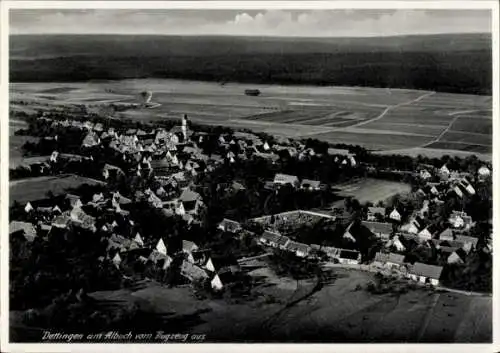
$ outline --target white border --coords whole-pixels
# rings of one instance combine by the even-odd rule
[[[256,9],[390,9],[492,9],[493,68],[493,179],[494,186],[499,185],[500,181],[499,164],[500,160],[499,143],[495,138],[500,134],[498,121],[499,87],[499,1],[454,1],[450,0],[418,1],[306,1],[295,2],[271,1],[172,1],[168,2],[150,1],[17,1],[5,0],[0,2],[1,9],[0,26],[1,63],[0,130],[2,137],[0,141],[0,207],[0,275],[1,297],[0,304],[1,352],[69,352],[124,351],[145,349],[155,352],[164,352],[169,349],[178,352],[191,352],[195,351],[214,352],[254,352],[258,350],[262,352],[278,351],[287,352],[323,351],[342,352],[355,352],[364,351],[385,353],[390,352],[500,352],[500,332],[496,323],[500,322],[500,307],[497,302],[500,289],[500,280],[496,279],[500,271],[498,261],[494,256],[493,295],[493,344],[441,344],[437,345],[421,344],[336,344],[201,344],[193,345],[171,344],[167,346],[159,344],[8,344],[8,245],[8,166],[9,150],[8,139],[9,133],[8,114],[9,110],[8,103],[8,9],[62,9],[79,8],[112,9]],[[499,188],[494,187],[493,220],[495,233],[500,221]],[[500,240],[496,239],[494,235],[494,249],[498,248]]]

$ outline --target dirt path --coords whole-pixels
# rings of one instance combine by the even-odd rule
[[[437,92],[428,92],[414,99],[400,103],[399,104],[387,107],[383,112],[376,117],[356,124],[350,126],[347,128],[356,128],[356,127],[365,125],[379,120],[383,118],[389,111],[396,109],[403,106],[410,105],[436,93]]]
[[[440,134],[433,140],[419,147],[424,147],[429,146],[434,143],[439,141],[445,134],[447,132],[451,129],[452,126],[456,121],[459,117],[460,116],[456,116]]]

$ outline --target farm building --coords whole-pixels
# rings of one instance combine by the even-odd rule
[[[315,180],[303,179],[301,182],[300,187],[301,189],[314,190],[319,190],[320,188],[320,181]]]
[[[447,263],[450,264],[462,264],[464,263],[467,256],[467,253],[462,249],[457,249],[447,257]]]
[[[284,174],[279,174],[279,173],[275,175],[275,177],[273,183],[277,185],[284,185],[289,184],[295,187],[296,186],[299,184],[299,180],[297,176],[295,176]]]
[[[242,228],[240,223],[235,221],[230,220],[225,218],[219,223],[218,228],[219,229],[226,232],[236,233],[240,231]]]
[[[404,251],[406,250],[406,246],[403,243],[398,235],[395,236],[387,242],[385,246],[388,248],[393,248],[400,252]]]
[[[280,234],[271,232],[269,231],[265,231],[261,236],[258,241],[264,245],[279,248],[285,247],[290,238],[281,235]]]
[[[306,244],[296,242],[292,241],[289,241],[286,246],[286,250],[287,250],[294,253],[299,257],[307,257],[311,251],[311,247]]]
[[[390,219],[395,221],[400,222],[401,220],[401,215],[395,207],[391,212],[389,216]]]
[[[389,238],[392,233],[392,224],[383,222],[370,222],[364,221],[363,220],[362,225],[369,229],[373,234],[380,238],[387,239]]]
[[[435,286],[439,285],[439,280],[440,280],[443,268],[440,266],[430,265],[418,262],[408,267],[408,271],[407,275],[410,279],[424,283],[429,283]]]
[[[404,262],[404,255],[397,254],[393,253],[385,253],[377,252],[374,259],[373,263],[378,266],[398,269],[402,267],[405,263]]]
[[[196,265],[193,264],[188,261],[183,261],[182,265],[181,266],[181,275],[192,281],[197,280],[201,280],[209,278],[206,272],[206,271]]]
[[[449,228],[448,228],[444,230],[439,234],[439,240],[443,240],[450,241],[454,240],[454,238],[452,230]]]
[[[463,244],[463,249],[468,253],[477,247],[478,240],[479,239],[474,237],[458,234],[457,234],[455,238],[455,241]]]

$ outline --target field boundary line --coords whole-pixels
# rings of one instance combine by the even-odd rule
[[[372,122],[377,121],[384,117],[389,111],[399,108],[403,106],[410,105],[419,101],[436,93],[437,92],[431,91],[433,92],[428,92],[414,99],[400,103],[399,104],[387,107],[383,112],[376,117],[369,120],[364,121],[354,125],[348,126],[351,128],[360,126],[365,125]]]

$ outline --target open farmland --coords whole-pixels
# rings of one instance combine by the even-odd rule
[[[374,151],[392,151],[425,148],[432,149],[433,154],[443,155],[458,151],[468,154],[475,153],[485,160],[491,154],[492,138],[492,116],[491,97],[460,94],[438,93],[426,91],[348,87],[317,87],[203,82],[162,79],[134,79],[130,80],[78,83],[12,83],[11,88],[13,101],[31,102],[27,105],[13,104],[14,109],[47,109],[46,105],[74,105],[83,104],[91,106],[107,105],[111,103],[140,103],[140,92],[147,90],[154,92],[152,101],[161,105],[152,109],[135,109],[117,113],[115,117],[144,121],[153,121],[167,119],[178,119],[183,113],[195,122],[250,129],[288,137],[303,138],[314,138],[333,143],[358,144]],[[243,91],[250,88],[260,89],[261,93],[258,97],[246,96]]]
[[[55,195],[59,195],[64,193],[68,190],[84,184],[95,185],[103,182],[74,175],[68,174],[67,175],[35,177],[33,178],[10,181],[9,186],[9,199],[11,204],[15,201],[23,204],[27,202],[41,200],[45,198],[48,191],[50,191]]]

